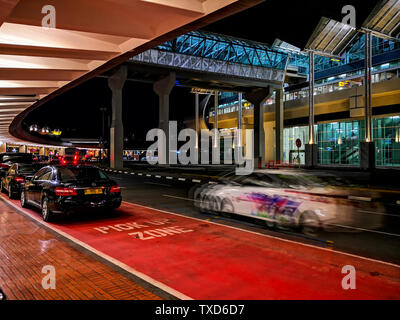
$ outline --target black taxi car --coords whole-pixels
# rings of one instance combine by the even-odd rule
[[[27,179],[31,179],[36,172],[43,166],[39,164],[21,163],[14,163],[5,174],[5,176],[1,178],[0,188],[2,192],[7,192],[10,199],[18,198],[20,194],[21,189],[23,185]]]
[[[41,209],[43,220],[48,221],[56,214],[63,213],[80,212],[84,213],[94,210],[112,210],[117,208],[121,205],[122,199],[120,189],[116,182],[107,177],[105,173],[97,167],[91,166],[47,166],[41,169],[34,175],[32,179],[27,181],[21,191],[21,195],[20,199],[22,208],[31,205]]]

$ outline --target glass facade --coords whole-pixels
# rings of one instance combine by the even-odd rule
[[[284,129],[283,138],[283,152],[284,162],[296,164],[305,164],[305,144],[308,143],[309,137],[308,126],[303,126],[299,127],[292,127]],[[296,139],[300,139],[301,143],[302,144],[300,148],[297,148],[296,143]],[[315,126],[315,130],[317,130],[317,126]]]
[[[394,116],[390,117],[375,119],[373,121],[373,138],[375,142],[376,152],[376,166],[400,166],[400,116]]]
[[[317,138],[318,148],[318,163],[321,165],[347,165],[360,166],[360,141],[364,141],[364,120],[352,120],[350,121],[324,123],[316,125],[315,130]],[[400,116],[390,116],[392,117],[374,118],[372,122],[373,134],[373,139],[375,143],[376,153],[376,166],[400,166]],[[285,162],[296,164],[299,163],[297,157],[300,156],[300,163],[304,165],[304,145],[308,140],[308,126],[284,128],[284,158]],[[299,138],[302,142],[302,146],[298,152],[295,142]]]
[[[319,124],[317,129],[318,153],[318,160],[320,165],[328,165],[332,164],[337,165],[360,165],[359,143],[364,135],[364,121],[349,121],[347,122],[338,122]]]

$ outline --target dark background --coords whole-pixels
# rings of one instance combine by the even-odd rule
[[[355,5],[357,26],[360,26],[375,6],[377,1],[365,0],[361,1],[347,0],[322,1],[314,0],[293,1],[273,0],[267,0],[262,4],[203,28],[205,30],[271,44],[278,38],[303,49],[322,15],[340,21],[344,16],[341,12],[343,5]],[[102,116],[99,109],[105,106],[108,110],[106,114],[110,115],[111,103],[111,92],[107,85],[107,78],[95,78],[57,97],[31,113],[25,120],[25,125],[36,124],[52,128],[60,128],[63,132],[62,137],[97,138],[101,137],[101,128]],[[123,93],[123,113],[125,137],[127,138],[126,147],[138,147],[142,145],[147,131],[158,126],[158,99],[152,90],[152,85],[126,81]],[[170,97],[170,120],[177,120],[182,126],[184,120],[194,116],[194,95],[186,88],[174,87]]]

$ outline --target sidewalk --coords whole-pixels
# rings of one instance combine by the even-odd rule
[[[0,288],[5,294],[8,300],[88,300],[112,300],[116,299],[131,300],[152,300],[160,298],[135,283],[131,280],[85,253],[78,250],[59,237],[21,215],[0,200]],[[56,273],[56,290],[46,290],[41,287],[42,280],[46,275],[41,272],[44,265],[51,265],[55,267]]]

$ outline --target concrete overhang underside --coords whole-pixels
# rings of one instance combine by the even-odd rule
[[[22,122],[28,113],[54,97],[93,77],[112,69],[134,56],[174,38],[179,35],[199,28],[262,2],[262,0],[79,0],[0,0],[0,140],[18,143],[29,141],[37,143],[47,144],[48,140],[32,136],[22,128]],[[43,18],[50,13],[48,4],[55,9],[55,28],[43,28],[42,23]]]

